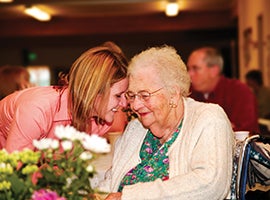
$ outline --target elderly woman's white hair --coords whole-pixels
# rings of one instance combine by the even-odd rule
[[[138,70],[142,70],[150,67],[154,67],[158,73],[157,75],[160,77],[164,85],[170,89],[175,86],[179,87],[181,91],[181,95],[185,97],[189,95],[190,85],[190,78],[185,64],[181,58],[177,53],[176,49],[170,46],[165,45],[160,47],[153,47],[141,52],[132,58],[128,68],[128,76],[134,73]]]

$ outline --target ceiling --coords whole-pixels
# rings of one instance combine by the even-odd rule
[[[222,29],[231,28],[237,26],[236,20],[237,18],[237,9],[236,0],[178,0],[180,12],[178,16],[174,17],[166,17],[164,12],[167,0],[14,0],[13,3],[0,3],[0,37],[42,36],[59,36],[100,34],[113,33],[126,33],[141,32],[172,31],[214,29]],[[45,10],[52,15],[52,20],[48,22],[39,22],[23,13],[24,7],[30,5],[34,5]]]

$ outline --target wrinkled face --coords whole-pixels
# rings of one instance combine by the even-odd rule
[[[113,122],[115,113],[119,111],[122,108],[127,106],[127,101],[125,97],[125,93],[127,89],[128,85],[128,79],[126,78],[112,85],[110,92],[107,108],[102,110],[105,113],[100,114],[100,117],[108,123],[112,123]],[[99,105],[100,100],[98,97],[97,101],[97,105]],[[99,97],[102,98],[102,96]]]
[[[166,89],[159,79],[157,72],[153,70],[147,68],[140,72],[133,73],[130,77],[129,82],[129,87],[128,91],[136,95],[133,101],[129,101],[131,108],[137,114],[139,119],[144,127],[151,129],[156,126],[157,127],[161,127],[166,125],[167,121],[170,111],[168,93]],[[146,100],[135,94],[142,94],[141,91],[147,91],[150,93],[155,92]],[[161,135],[156,137],[163,137]]]
[[[204,53],[202,52],[195,52],[190,55],[190,56],[187,63],[188,71],[189,74],[191,79],[192,85],[192,86],[196,91],[203,92],[209,92],[209,90],[211,90],[213,74],[212,72],[213,70],[212,68],[207,66],[203,59],[204,57]]]

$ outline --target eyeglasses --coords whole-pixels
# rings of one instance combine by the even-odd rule
[[[136,96],[142,101],[148,101],[152,95],[156,93],[162,89],[164,88],[161,88],[153,92],[149,92],[145,90],[139,91],[138,93],[134,93],[130,91],[127,91],[125,95],[127,99],[129,102],[133,102],[134,101]]]

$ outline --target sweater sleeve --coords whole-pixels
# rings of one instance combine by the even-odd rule
[[[24,148],[34,149],[33,142],[34,139],[39,139],[47,133],[51,126],[52,122],[52,117],[55,110],[47,109],[47,110],[42,107],[42,102],[37,102],[28,100],[30,101],[25,101],[19,105],[15,111],[14,115],[13,120],[10,127],[10,132],[7,139],[6,146],[7,151],[11,152],[15,150],[21,150]],[[46,101],[45,104],[49,104]]]

